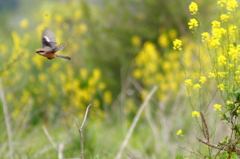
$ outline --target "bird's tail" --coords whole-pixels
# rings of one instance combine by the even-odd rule
[[[70,60],[71,58],[67,56],[59,55],[55,54],[56,56],[62,58]]]

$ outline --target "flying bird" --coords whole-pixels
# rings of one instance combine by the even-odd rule
[[[45,28],[42,33],[42,48],[36,50],[36,54],[37,52],[38,54],[47,58],[50,60],[54,58],[58,57],[70,60],[71,59],[70,57],[56,54],[56,52],[60,51],[61,50],[66,46],[62,44],[58,46],[55,35],[51,29],[47,28]]]

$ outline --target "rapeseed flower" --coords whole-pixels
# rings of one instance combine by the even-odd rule
[[[217,104],[214,105],[214,110],[218,110],[221,111],[221,105]]]
[[[169,46],[169,42],[168,37],[166,33],[161,34],[158,38],[158,42],[160,46],[165,47]]]
[[[190,22],[188,22],[189,28],[189,29],[193,29],[198,27],[198,21],[195,19],[190,19]]]
[[[228,73],[226,72],[218,72],[218,74],[217,72],[218,76],[222,77],[226,77],[224,76]]]
[[[193,87],[193,89],[200,89],[201,88],[200,84],[195,84]]]
[[[210,34],[207,32],[205,32],[201,34],[202,36],[202,42],[209,42],[210,40]]]
[[[64,19],[63,18],[61,15],[57,14],[56,16],[55,14],[55,21],[59,23],[62,23]]]
[[[224,90],[224,84],[219,84],[218,87],[220,90]]]
[[[221,66],[222,65],[226,65],[226,57],[224,55],[220,55],[222,56],[219,56],[218,60],[218,64]]]
[[[221,20],[226,22],[228,20],[229,16],[230,15],[225,14],[221,14],[220,18]]]
[[[199,112],[195,111],[192,112],[192,117],[200,117],[200,116]]]
[[[191,14],[191,15],[195,15],[196,14],[198,10],[198,6],[195,2],[191,2],[191,4],[189,6],[189,10]]]
[[[208,77],[211,78],[213,77],[214,78],[217,76],[215,74],[210,72]]]
[[[29,23],[27,19],[23,19],[22,21],[21,19],[20,26],[21,28],[26,29],[27,28]]]
[[[216,4],[218,4],[222,7],[224,7],[224,6],[227,2],[227,0],[220,0],[216,2],[218,3]]]
[[[207,78],[203,76],[202,77],[201,76],[199,80],[202,84],[205,83],[206,79]]]
[[[219,39],[213,39],[212,41],[211,39],[210,45],[214,47],[215,48],[219,48],[217,47],[221,45],[220,44]]]
[[[217,21],[213,21],[212,24],[212,28],[220,28],[221,27],[221,23]]]
[[[80,10],[76,11],[75,11],[73,15],[75,20],[77,20],[81,18],[82,14],[80,11]]]
[[[141,40],[139,36],[136,35],[132,37],[131,41],[133,46],[140,46],[141,44]]]
[[[178,39],[175,39],[173,42],[174,47],[173,48],[174,50],[178,50],[181,51],[182,50],[181,45],[182,47],[182,41]]]
[[[176,135],[181,136],[183,136],[182,131],[182,129],[179,129],[176,134]]]
[[[188,85],[192,85],[192,80],[190,79],[186,79],[185,81],[185,85],[188,86]]]
[[[238,2],[235,0],[228,0],[226,4],[227,4],[226,10],[227,9],[229,11],[235,11],[235,8],[239,7],[238,6]]]
[[[104,100],[106,104],[111,104],[112,100],[112,95],[110,91],[105,91],[104,94]]]

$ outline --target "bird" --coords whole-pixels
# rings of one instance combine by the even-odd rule
[[[50,60],[54,58],[58,57],[70,60],[71,59],[70,57],[56,54],[56,52],[57,52],[63,49],[65,46],[64,44],[58,45],[56,39],[54,32],[50,29],[49,28],[45,28],[42,32],[42,48],[36,50],[36,54],[37,52],[38,54],[47,58]]]

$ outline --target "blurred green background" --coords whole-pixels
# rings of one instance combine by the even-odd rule
[[[192,136],[191,110],[187,106],[187,97],[183,83],[184,77],[180,59],[183,57],[187,59],[190,58],[195,46],[192,41],[192,37],[187,25],[190,18],[188,7],[191,1],[173,0],[168,1],[162,0],[88,0],[46,0],[40,1],[34,0],[30,1],[26,0],[0,0],[0,67],[1,89],[5,94],[5,99],[9,113],[4,115],[4,111],[0,108],[0,130],[1,134],[0,143],[0,158],[11,158],[8,142],[9,134],[6,127],[5,117],[8,116],[10,120],[14,158],[80,158],[80,150],[79,133],[74,120],[81,124],[86,108],[91,103],[95,103],[90,109],[88,118],[83,130],[84,140],[85,158],[114,158],[118,151],[141,104],[145,100],[147,95],[154,86],[158,86],[157,91],[151,99],[140,118],[125,150],[122,158],[163,158],[174,158],[179,153],[187,153],[178,147],[187,144],[176,136],[177,130],[183,129],[186,135]],[[41,32],[46,27],[50,28],[55,32],[58,43],[66,44],[66,47],[58,54],[70,56],[71,61],[58,58],[51,60],[38,56],[35,52],[41,45]],[[209,26],[204,26],[207,30],[210,26],[210,22],[214,16],[216,2],[197,0],[203,21]],[[189,45],[184,46],[189,54],[180,54],[172,49],[172,41],[177,38]],[[59,157],[59,149],[55,149],[62,145],[62,157]],[[47,134],[53,139],[52,144]],[[194,65],[191,61],[189,65]]]

